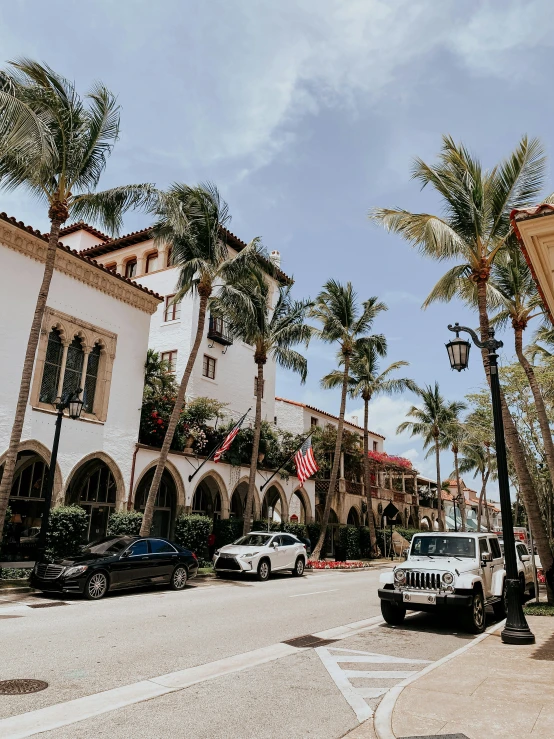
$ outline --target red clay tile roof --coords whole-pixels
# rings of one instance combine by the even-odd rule
[[[280,397],[275,397],[275,400],[287,403],[308,409],[316,412],[326,416],[331,419],[338,421],[338,417],[320,409],[314,407],[310,405]],[[360,426],[349,421],[345,420],[345,423],[358,429],[364,432],[364,428]],[[369,433],[380,438],[385,439],[386,437],[373,431],[369,430]]]
[[[107,269],[102,265],[82,253],[72,249],[58,241],[58,248],[67,252],[87,263],[90,264],[115,278],[125,282],[137,289],[154,297],[160,301],[164,300],[161,295],[129,279]],[[48,234],[43,234],[13,217],[8,216],[5,212],[0,212],[0,219],[43,240],[48,243],[49,239]]]
[[[116,239],[107,240],[100,244],[85,249],[81,253],[87,256],[100,256],[120,249],[124,247],[150,240],[152,237],[150,227],[145,229],[127,234]],[[247,244],[226,228],[221,227],[221,232],[225,237],[227,242],[235,251],[239,252],[247,246]],[[277,276],[280,281],[286,284],[290,284],[294,281],[281,270],[277,268]]]
[[[80,230],[83,230],[98,238],[100,240],[105,242],[110,240],[110,237],[83,221],[78,221],[60,230],[60,236],[68,235],[69,234],[74,233]]]

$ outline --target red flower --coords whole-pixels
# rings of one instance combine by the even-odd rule
[[[161,418],[157,420],[157,424],[159,425],[163,425],[163,418],[162,420]]]

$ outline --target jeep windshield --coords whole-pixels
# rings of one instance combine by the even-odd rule
[[[451,537],[438,535],[436,536],[414,536],[411,547],[410,556],[449,557],[456,557],[475,558],[475,539],[467,537]]]

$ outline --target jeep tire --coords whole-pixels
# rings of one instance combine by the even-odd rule
[[[486,621],[485,606],[483,594],[481,588],[476,588],[473,592],[472,602],[470,606],[465,609],[465,613],[463,615],[463,623],[464,629],[470,633],[479,634],[485,630]]]
[[[503,620],[507,614],[507,589],[504,583],[503,588],[502,595],[499,601],[493,603],[493,608],[494,616],[497,621]]]
[[[404,605],[385,600],[381,600],[381,612],[384,619],[387,624],[395,626],[401,625],[405,619],[406,609]]]

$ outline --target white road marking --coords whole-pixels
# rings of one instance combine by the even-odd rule
[[[412,678],[421,670],[352,670],[344,669],[339,666],[339,662],[379,664],[430,665],[430,660],[424,660],[403,658],[381,654],[344,649],[332,647],[319,647],[315,650],[333,680],[356,715],[360,723],[369,718],[373,715],[373,710],[365,700],[378,698],[387,693],[391,687],[379,686],[378,681],[395,679],[401,681],[407,678]],[[378,682],[372,685],[360,687],[355,687],[350,683],[350,678],[372,680]]]
[[[303,597],[308,596],[319,594],[329,593],[338,591],[338,589],[329,589],[331,590],[317,591],[311,592],[298,594],[289,596],[289,598]]]

